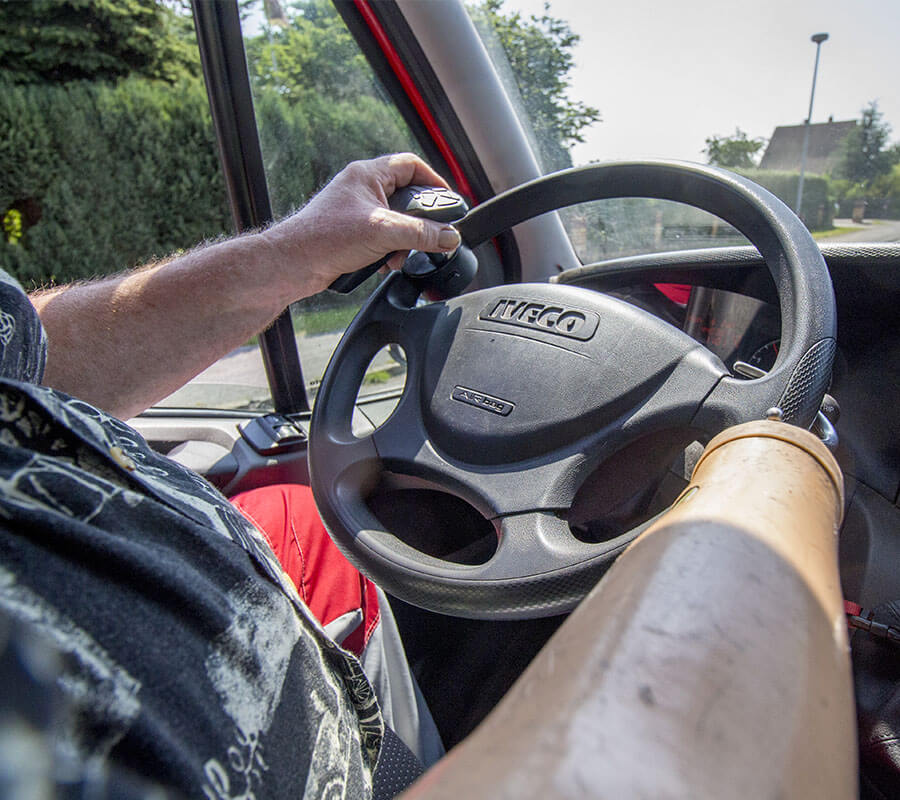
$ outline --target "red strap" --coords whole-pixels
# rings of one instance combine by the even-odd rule
[[[846,614],[853,616],[861,616],[863,609],[860,605],[852,602],[853,601],[844,600],[844,609]]]

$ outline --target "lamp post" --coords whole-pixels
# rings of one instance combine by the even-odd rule
[[[800,173],[799,177],[795,210],[797,215],[801,216],[801,205],[803,197],[804,178],[808,149],[809,135],[815,90],[820,51],[821,44],[829,38],[829,33],[818,33],[811,36],[811,41],[816,44],[816,51],[815,62],[808,114],[805,124],[803,141],[802,145]]]

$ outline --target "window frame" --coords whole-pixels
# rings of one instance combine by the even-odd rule
[[[209,3],[202,0],[192,0],[193,17],[219,154],[226,182],[226,190],[236,230],[241,232],[266,226],[274,220],[259,139],[237,1]],[[287,306],[274,322],[259,337],[259,345],[275,411],[283,414],[308,412],[310,408],[289,310]]]

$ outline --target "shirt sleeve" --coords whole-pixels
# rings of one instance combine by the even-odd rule
[[[37,312],[19,283],[12,277],[0,269],[0,377],[25,383],[38,384],[42,381],[46,360],[47,344],[46,335]]]

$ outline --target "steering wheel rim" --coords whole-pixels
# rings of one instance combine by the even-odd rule
[[[824,260],[805,227],[777,198],[749,181],[719,169],[675,162],[601,164],[557,173],[513,189],[477,207],[457,225],[466,243],[473,247],[513,225],[555,208],[595,199],[638,196],[680,201],[714,213],[739,229],[763,253],[778,290],[782,314],[782,349],[770,374],[752,381],[733,379],[714,355],[685,335],[629,305],[574,287],[538,284],[489,289],[416,309],[417,288],[399,272],[385,280],[349,327],[323,377],[313,415],[309,448],[311,483],[322,518],[336,544],[354,564],[393,595],[432,610],[461,616],[505,619],[552,615],[573,609],[620,551],[637,535],[636,529],[597,546],[574,540],[563,515],[585,477],[610,455],[647,432],[681,424],[714,433],[732,424],[761,417],[770,405],[780,405],[788,422],[811,423],[829,381],[835,343],[834,297]],[[465,499],[495,524],[499,544],[495,557],[481,566],[456,564],[424,554],[383,529],[364,501],[384,472],[405,475],[406,485],[438,488]],[[358,439],[349,430],[357,389],[372,355],[393,340],[403,346],[408,358],[407,384],[396,411],[372,436]],[[548,384],[549,371],[541,365],[549,352],[573,377],[589,362],[606,370],[585,399]],[[534,415],[541,402],[521,373],[532,369],[543,378],[543,396],[552,397],[546,424]],[[489,369],[476,363],[484,348],[497,364]],[[560,311],[575,314],[559,323]],[[644,345],[626,343],[634,336]]]

